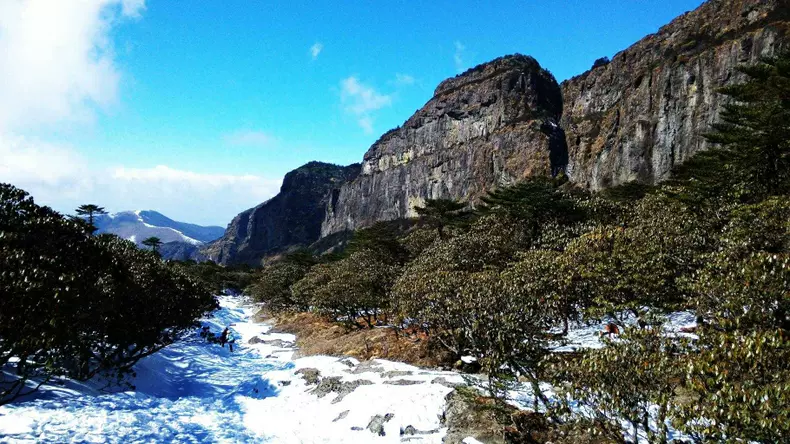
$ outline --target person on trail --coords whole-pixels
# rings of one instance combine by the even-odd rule
[[[229,331],[226,340],[229,346],[230,353],[231,352],[233,352],[233,346],[235,342],[236,338],[233,336],[232,332]]]
[[[227,326],[223,331],[220,336],[219,341],[220,346],[224,348],[225,343],[228,341],[229,333],[230,335],[229,329]]]
[[[226,342],[229,346],[230,352],[233,352],[233,344],[235,343],[235,339],[229,329],[227,326],[223,331],[220,337],[219,342],[223,349]]]

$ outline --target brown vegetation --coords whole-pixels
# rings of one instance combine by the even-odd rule
[[[403,362],[422,367],[433,367],[448,366],[450,358],[449,353],[431,343],[424,334],[415,332],[407,333],[401,332],[397,335],[393,327],[380,327],[369,329],[349,330],[314,313],[287,313],[273,316],[261,310],[256,316],[257,320],[269,322],[275,326],[272,331],[293,334],[297,336],[298,355],[303,356],[321,355],[338,356],[350,356],[361,360],[376,359],[384,359]]]

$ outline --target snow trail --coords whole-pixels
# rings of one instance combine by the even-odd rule
[[[77,389],[59,388],[56,384],[45,386],[28,401],[16,403],[0,408],[0,442],[235,442],[251,440],[256,436],[244,426],[240,397],[262,398],[276,395],[277,391],[265,377],[266,372],[294,367],[292,363],[262,358],[256,350],[242,347],[233,353],[194,335],[142,360],[136,365],[135,391],[101,394],[98,383]],[[226,325],[246,321],[250,314],[229,299],[224,299],[222,308],[207,322],[217,334]]]
[[[377,360],[361,364],[356,359],[318,356],[293,359],[293,335],[269,333],[270,326],[250,322],[254,307],[244,306],[239,298],[222,297],[220,309],[203,322],[217,335],[228,324],[236,339],[234,351],[206,341],[195,333],[155,354],[141,360],[135,367],[137,375],[132,382],[136,390],[104,392],[100,381],[81,383],[68,380],[43,386],[39,392],[0,408],[0,443],[77,442],[149,443],[154,442],[201,443],[268,442],[279,443],[334,443],[401,442],[403,438],[420,443],[439,443],[445,434],[439,419],[450,384],[462,382],[460,376],[451,372],[428,371],[404,364]],[[341,396],[338,392],[319,393],[315,384],[308,384],[296,370],[317,369],[323,379],[359,385]],[[374,416],[392,415],[375,433],[367,428]],[[415,436],[400,436],[407,425],[426,433]],[[264,343],[248,344],[249,339],[257,336]]]

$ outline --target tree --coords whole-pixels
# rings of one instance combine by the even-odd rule
[[[292,257],[288,256],[282,260],[264,267],[256,281],[248,287],[247,291],[256,301],[264,303],[268,309],[275,313],[292,310],[307,311],[310,307],[311,299],[297,299],[290,288],[306,275],[316,261],[312,256],[299,254]]]
[[[98,215],[108,214],[103,207],[98,206],[94,204],[83,204],[75,210],[78,216],[88,216],[88,227],[91,233],[95,232],[96,228],[94,224],[94,217]]]
[[[444,228],[453,224],[468,213],[463,211],[466,207],[466,204],[448,199],[427,199],[424,206],[415,207],[415,210],[422,219],[428,224],[436,229],[438,234],[441,239],[445,238]]]
[[[334,262],[317,264],[309,270],[305,276],[291,287],[292,298],[299,304],[309,304],[316,312],[344,325],[348,328],[359,327],[373,327],[378,319],[390,309],[389,291],[399,271],[399,267],[390,256],[385,255],[378,251],[363,249],[354,252],[350,255]]]
[[[159,253],[159,248],[161,247],[162,243],[161,239],[155,236],[152,236],[147,238],[142,241],[142,244],[147,246],[150,247],[153,252],[158,255]]]
[[[633,212],[624,224],[598,226],[571,242],[565,251],[564,269],[570,283],[565,291],[572,294],[585,294],[592,299],[590,315],[597,317],[605,315],[617,317],[625,310],[639,315],[646,306],[668,311],[692,304],[682,289],[683,279],[690,277],[704,260],[704,254],[710,250],[714,244],[711,239],[712,231],[698,216],[694,208],[657,194],[652,194],[634,204]]]
[[[484,213],[504,214],[526,224],[530,242],[535,243],[542,233],[544,227],[550,224],[566,225],[579,220],[583,217],[583,213],[574,200],[559,188],[567,179],[563,177],[552,179],[541,177],[534,177],[510,187],[492,191],[482,199],[485,204],[480,211]]]
[[[686,350],[685,345],[665,336],[659,323],[646,329],[627,328],[616,342],[608,341],[603,349],[584,351],[580,357],[562,360],[553,366],[555,387],[571,385],[560,394],[565,404],[564,411],[573,418],[610,424],[614,428],[621,427],[620,419],[626,420],[631,425],[634,443],[639,442],[639,429],[644,430],[650,443],[666,443],[668,438],[668,419],[677,388],[681,384],[685,354],[680,350]]]
[[[790,91],[790,53],[777,57],[767,58],[754,66],[740,66],[737,70],[746,76],[747,81],[722,88],[720,92],[733,100],[725,105],[720,115],[721,121],[713,125],[714,131],[706,135],[707,140],[720,146],[710,157],[715,156],[725,175],[715,175],[713,179],[724,179],[732,186],[735,193],[748,201],[790,191]]]
[[[16,374],[2,373],[0,384],[0,405],[37,388],[28,384],[31,379],[43,383],[55,376],[62,375],[82,380],[88,379],[100,373],[119,382],[132,371],[132,367],[139,359],[165,347],[194,325],[197,319],[216,307],[216,301],[205,287],[178,270],[140,250],[132,243],[111,235],[90,236],[78,222],[67,219],[47,207],[38,206],[25,192],[10,185],[0,184],[0,366],[14,365]]]
[[[458,358],[466,354],[474,354],[470,329],[474,319],[474,301],[478,301],[474,288],[467,285],[474,274],[490,270],[498,271],[505,268],[527,244],[527,238],[519,224],[511,218],[486,215],[475,221],[467,231],[442,241],[435,242],[428,247],[415,259],[406,265],[393,286],[392,295],[393,301],[398,307],[399,316],[429,331],[432,337]],[[471,293],[465,293],[463,289],[468,289]]]

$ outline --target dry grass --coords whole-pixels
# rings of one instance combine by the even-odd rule
[[[449,354],[433,344],[424,334],[396,334],[392,327],[378,327],[371,329],[353,330],[349,331],[312,313],[298,313],[273,316],[261,311],[256,316],[256,321],[265,321],[274,325],[273,332],[291,333],[297,336],[298,356],[324,355],[335,356],[349,356],[362,360],[377,358],[403,362],[422,367],[448,366]]]

